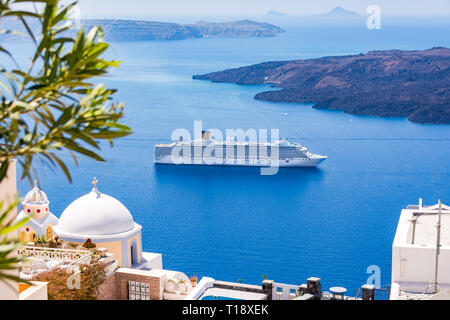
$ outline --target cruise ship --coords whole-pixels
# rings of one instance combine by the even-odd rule
[[[155,144],[155,164],[177,164],[200,165],[231,166],[276,167],[315,167],[325,160],[328,156],[313,154],[305,147],[297,143],[292,143],[284,139],[271,143],[261,143],[237,142],[233,140],[221,141],[219,142],[210,138],[208,131],[202,133],[202,139],[187,141],[182,140],[168,144]]]

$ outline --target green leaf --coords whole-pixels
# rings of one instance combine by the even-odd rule
[[[72,183],[72,178],[70,173],[67,167],[62,160],[55,155],[53,155],[53,159],[57,162],[63,171],[70,183],[71,181]]]
[[[2,160],[0,167],[0,181],[1,181],[6,177],[8,168],[9,166],[9,159],[7,158]]]
[[[130,128],[121,122],[123,115],[123,108],[121,104],[114,104],[114,98],[117,90],[98,83],[97,76],[106,76],[110,69],[118,66],[120,62],[104,58],[109,46],[103,39],[102,26],[94,27],[85,34],[84,29],[78,31],[73,38],[69,32],[69,11],[76,2],[66,5],[57,0],[18,0],[0,2],[0,24],[5,16],[15,17],[21,21],[27,31],[27,36],[36,43],[30,64],[26,69],[17,66],[11,70],[4,68],[0,72],[7,80],[0,82],[0,98],[10,96],[9,101],[0,102],[0,142],[8,147],[0,150],[0,156],[5,160],[0,167],[0,182],[5,177],[8,161],[15,158],[22,167],[22,177],[31,180],[31,175],[34,171],[33,164],[36,157],[47,165],[60,168],[71,182],[70,170],[59,156],[59,152],[68,152],[78,166],[76,153],[100,161],[104,161],[100,154],[100,140],[106,140],[112,144],[113,140],[121,138],[132,133]],[[20,3],[39,3],[44,5],[39,12],[31,8],[12,10],[10,5]],[[33,30],[34,22],[38,22],[41,28],[39,38],[37,30]],[[0,53],[11,54],[4,47],[0,46]]]
[[[0,235],[5,235],[9,233],[18,229],[28,223],[29,219],[23,219],[7,227],[0,229]]]

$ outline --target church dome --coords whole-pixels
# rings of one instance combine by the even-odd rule
[[[48,205],[49,203],[47,196],[37,185],[37,181],[35,179],[35,185],[33,189],[27,193],[24,199],[23,204],[26,205]]]
[[[90,236],[112,235],[127,232],[133,230],[135,226],[132,215],[124,205],[116,199],[108,195],[100,193],[94,185],[94,189],[89,193],[79,198],[70,204],[63,212],[55,229],[58,234],[77,237]]]

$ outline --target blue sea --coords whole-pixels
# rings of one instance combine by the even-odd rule
[[[310,276],[321,277],[325,291],[332,286],[345,286],[352,295],[368,279],[367,267],[375,265],[381,269],[381,284],[389,284],[391,271],[391,248],[401,209],[422,199],[427,204],[435,204],[440,197],[444,203],[450,204],[450,126],[413,124],[404,119],[354,116],[338,111],[315,110],[308,104],[276,104],[253,100],[255,94],[271,87],[221,84],[192,80],[192,75],[268,61],[363,53],[371,50],[392,49],[426,49],[435,46],[450,46],[449,23],[387,24],[380,30],[368,30],[365,25],[349,26],[310,26],[292,23],[284,26],[288,32],[274,38],[214,38],[178,41],[152,42],[113,42],[108,56],[122,61],[122,66],[100,81],[119,90],[116,98],[126,105],[124,122],[133,128],[134,135],[115,142],[113,149],[106,145],[101,153],[108,161],[104,163],[81,159],[79,167],[72,163],[68,154],[64,158],[70,165],[74,180],[71,185],[59,171],[53,172],[37,162],[41,183],[51,202],[51,211],[58,216],[72,201],[90,191],[92,177],[97,176],[100,191],[117,198],[128,207],[136,222],[142,225],[143,246],[145,251],[163,253],[163,268],[185,272],[189,276],[209,276],[220,280],[259,284],[266,277],[282,283],[301,284]],[[153,144],[169,141],[173,129],[186,128],[192,132],[194,120],[202,120],[204,128],[233,129],[280,129],[281,136],[304,145],[314,153],[325,154],[329,158],[316,169],[284,169],[274,176],[261,176],[256,168],[183,167],[154,165]],[[26,61],[28,44],[10,43],[22,61]],[[19,182],[22,197],[29,189],[28,182]]]

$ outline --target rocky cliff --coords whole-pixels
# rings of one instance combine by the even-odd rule
[[[339,109],[351,114],[390,117],[407,117],[411,122],[442,124],[450,124],[450,48],[433,48],[425,51],[402,51],[398,50],[376,51],[358,55],[330,57],[315,59],[275,62],[268,62],[250,66],[195,76],[192,78],[220,82],[230,82],[238,84],[268,84],[281,89],[262,92],[256,95],[255,99],[274,102],[297,103],[310,102],[315,103],[314,108]]]

